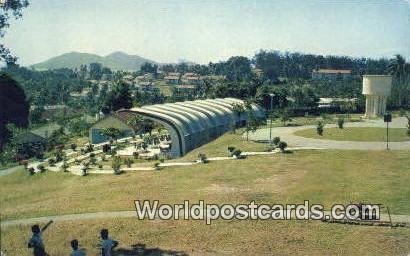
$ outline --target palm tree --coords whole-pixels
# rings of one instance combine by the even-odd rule
[[[238,122],[234,125],[234,133],[236,133],[236,131],[237,123],[241,121],[241,116],[243,112],[244,114],[245,110],[244,105],[242,104],[236,103],[234,103],[232,104],[232,108],[233,112],[237,115]]]
[[[406,61],[404,57],[398,54],[394,58],[390,60],[390,63],[388,67],[388,72],[395,78],[396,82],[396,90],[397,94],[398,106],[402,106],[403,100],[403,92],[406,96],[406,92],[405,92],[409,76],[410,70],[409,66],[410,67],[409,63],[406,63]]]

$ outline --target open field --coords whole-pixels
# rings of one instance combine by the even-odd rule
[[[1,215],[3,220],[62,214],[122,210],[134,210],[134,200],[158,199],[162,203],[174,204],[189,200],[194,203],[203,200],[207,203],[248,203],[253,200],[257,203],[302,203],[305,199],[313,203],[322,203],[328,209],[332,204],[356,202],[379,203],[389,207],[393,214],[410,214],[410,174],[407,169],[410,164],[409,151],[306,150],[283,154],[253,156],[243,160],[229,160],[184,167],[168,167],[160,171],[142,171],[128,172],[121,175],[90,175],[83,177],[61,172],[48,172],[31,176],[19,171],[0,178],[0,193]],[[130,252],[132,244],[143,243],[148,248],[160,248],[156,251],[182,251],[190,255],[230,255],[234,254],[259,255],[263,254],[302,255],[349,255],[353,254],[374,255],[380,254],[389,255],[407,254],[410,250],[410,228],[393,229],[378,227],[348,226],[337,224],[328,224],[316,221],[216,221],[210,226],[201,221],[152,221],[127,218],[83,220],[54,223],[45,234],[46,247],[51,255],[68,255],[70,239],[77,238],[90,255],[97,255],[98,233],[101,228],[109,228],[113,238],[118,239],[123,252]],[[263,144],[244,141],[239,135],[226,134],[216,140],[193,151],[178,161],[194,160],[200,151],[208,156],[226,156],[227,146],[234,146],[244,151],[263,151],[267,146]],[[10,255],[30,255],[25,243],[30,235],[30,226],[19,226],[2,227],[2,245]]]
[[[132,250],[132,245],[139,244],[145,244],[146,248],[157,248],[156,254],[143,254],[147,255],[160,255],[159,253],[164,251],[171,252],[182,251],[189,255],[406,255],[410,250],[410,232],[409,228],[394,229],[378,227],[371,227],[334,224],[326,224],[319,221],[216,221],[211,225],[207,225],[201,221],[159,221],[143,221],[129,218],[125,219],[66,222],[54,223],[45,233],[44,238],[47,251],[53,256],[68,255],[69,251],[69,241],[75,238],[79,240],[81,246],[87,250],[87,255],[98,255],[98,233],[101,228],[108,228],[112,238],[120,242],[119,251],[130,253],[125,255],[141,255]],[[28,226],[5,227],[2,234],[3,240],[3,247],[9,255],[31,255],[26,247],[26,242],[30,235]]]
[[[386,141],[386,128],[372,127],[346,127],[342,129],[336,128],[325,128],[322,136],[317,134],[316,129],[309,129],[297,131],[296,130],[295,135],[309,138],[322,139],[336,140],[343,141],[380,141],[382,142]],[[389,128],[389,141],[393,142],[410,141],[410,137],[406,133],[406,128]]]
[[[256,201],[269,203],[302,202],[305,198],[317,203],[322,203],[328,207],[333,203],[346,203],[362,201],[380,203],[390,206],[393,214],[410,214],[410,205],[407,200],[410,196],[410,175],[408,171],[410,160],[408,151],[396,151],[392,152],[380,151],[369,152],[363,151],[296,151],[292,154],[278,154],[267,156],[253,156],[243,160],[231,160],[212,162],[208,164],[180,167],[168,167],[160,171],[137,171],[125,173],[121,175],[89,175],[85,177],[76,176],[69,173],[48,172],[31,176],[21,171],[0,178],[0,197],[2,218],[7,219],[99,211],[132,210],[134,199],[155,199],[169,203],[179,203],[186,199],[196,201],[200,199],[215,203]],[[210,156],[226,155],[226,146],[236,143],[226,144],[226,140],[233,142],[238,135],[227,134],[198,150]],[[248,143],[254,149],[264,145],[256,143]],[[197,153],[192,152],[192,158]]]

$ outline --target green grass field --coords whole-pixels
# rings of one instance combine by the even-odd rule
[[[346,127],[342,129],[337,128],[333,127],[334,128],[325,128],[322,136],[317,134],[316,129],[309,129],[297,131],[295,133],[296,135],[309,138],[322,139],[336,140],[343,141],[362,141],[366,142],[373,141],[378,141],[382,142],[386,141],[387,134],[386,133],[386,128],[370,127]],[[410,137],[406,133],[407,129],[401,128],[389,128],[389,141],[393,142],[410,141]]]
[[[357,202],[378,203],[388,206],[393,214],[410,214],[410,174],[407,169],[410,164],[409,151],[316,151],[310,150],[284,154],[253,156],[243,160],[229,160],[191,166],[166,168],[160,171],[138,171],[125,173],[121,175],[92,175],[81,177],[66,173],[49,172],[29,176],[23,171],[0,177],[0,202],[2,220],[74,213],[125,210],[134,210],[134,200],[156,199],[168,204],[181,203],[185,200],[196,202],[203,199],[207,203],[248,203],[254,199],[257,203],[301,203],[305,200],[323,204],[328,208],[333,204]],[[121,248],[128,248],[135,243],[143,243],[150,248],[158,247],[162,250],[176,250],[195,255],[222,255],[241,254],[251,255],[270,254],[349,255],[353,254],[374,255],[379,254],[390,255],[407,254],[410,250],[410,229],[395,229],[376,227],[349,226],[310,221],[217,221],[210,226],[201,221],[138,221],[134,219],[101,219],[90,221],[74,221],[55,223],[45,234],[46,245],[52,255],[67,255],[71,238],[78,238],[81,244],[87,248],[89,255],[97,255],[98,229],[105,227],[110,229],[113,237],[121,241]],[[246,151],[264,150],[265,145],[241,140],[240,135],[226,134],[216,140],[188,154],[183,160],[194,160],[198,152],[213,156],[226,155],[226,148],[231,145]],[[2,246],[11,255],[30,255],[24,244],[30,235],[28,226],[15,226],[2,229]]]
[[[410,249],[410,233],[408,228],[397,229],[333,224],[326,224],[319,221],[216,221],[211,225],[206,225],[201,221],[159,221],[141,221],[130,218],[125,219],[57,222],[51,225],[44,235],[45,246],[49,254],[55,256],[69,255],[70,241],[75,238],[79,240],[81,246],[87,250],[87,255],[98,255],[99,231],[103,228],[109,228],[110,236],[120,242],[118,249],[126,255],[141,255],[132,250],[132,245],[139,244],[145,244],[146,248],[157,248],[156,253],[142,255],[163,255],[158,252],[171,252],[182,251],[189,255],[370,255],[407,255]],[[3,229],[2,238],[2,247],[7,255],[29,256],[33,254],[26,247],[26,243],[30,235],[30,226],[16,226]]]

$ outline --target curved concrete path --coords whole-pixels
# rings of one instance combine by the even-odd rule
[[[302,130],[316,127],[312,125],[307,126],[287,127],[278,127],[272,128],[272,138],[276,137],[280,137],[282,140],[287,142],[289,146],[298,147],[308,147],[320,149],[339,149],[362,150],[381,150],[386,149],[386,142],[368,142],[346,141],[342,141],[319,139],[307,138],[295,135],[294,132]],[[383,120],[369,120],[362,122],[346,123],[344,127],[387,127]],[[249,133],[249,139],[257,141],[265,141],[269,140],[269,128],[263,128],[265,129],[260,129],[253,133]],[[410,150],[410,141],[403,142],[389,142],[389,148],[393,150]],[[406,128],[407,120],[404,116],[399,118],[394,118],[389,125],[389,128]],[[324,129],[337,126],[334,124],[327,124]]]

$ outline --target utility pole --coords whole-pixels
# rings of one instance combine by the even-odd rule
[[[386,124],[386,150],[389,150],[389,122],[391,122],[392,118],[391,114],[385,114],[384,117],[384,121]]]
[[[270,117],[270,130],[269,141],[269,145],[272,145],[272,130],[273,108],[273,97],[276,95],[272,94],[269,94],[270,98],[270,114],[271,112]]]

